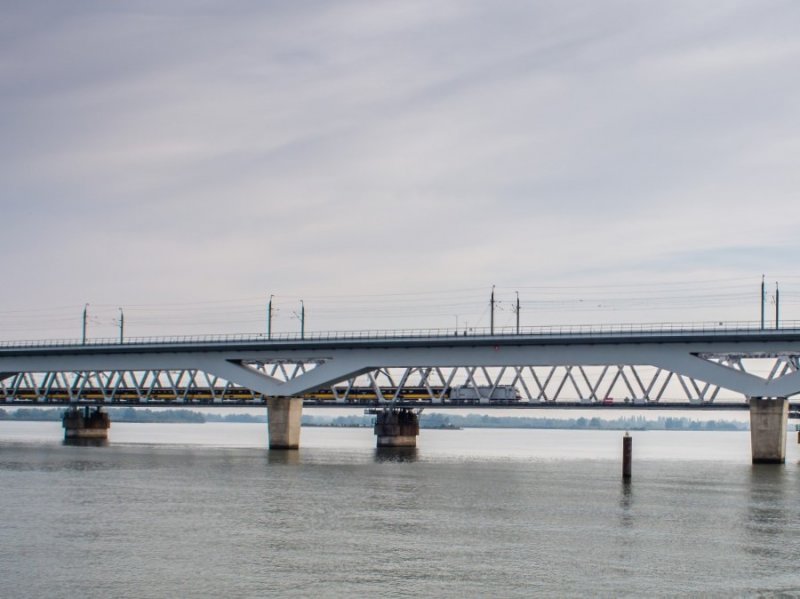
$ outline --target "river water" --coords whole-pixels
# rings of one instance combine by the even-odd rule
[[[102,447],[64,446],[58,423],[0,422],[0,597],[154,597],[441,597],[800,596],[800,456],[794,435],[790,436],[786,466],[752,466],[749,462],[748,432],[634,432],[633,482],[621,482],[621,432],[472,429],[458,431],[422,430],[416,452],[377,451],[370,429],[303,428],[300,452],[267,452],[265,424],[112,424],[110,444]]]

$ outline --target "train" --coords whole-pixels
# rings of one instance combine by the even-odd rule
[[[244,388],[215,389],[205,388],[192,388],[178,387],[174,389],[144,389],[140,392],[133,388],[121,388],[106,390],[96,387],[85,387],[81,389],[52,388],[46,391],[44,395],[48,403],[68,403],[72,400],[87,401],[105,401],[107,397],[113,399],[114,403],[137,403],[143,400],[154,403],[170,403],[184,399],[186,403],[211,403],[215,400],[235,402],[242,401],[263,400],[264,396]],[[36,402],[41,399],[39,390],[32,388],[20,388],[15,391],[7,389],[0,389],[0,402],[12,398],[17,401],[30,402]]]
[[[339,401],[350,403],[372,403],[382,400],[388,400],[429,402],[434,400],[449,403],[511,403],[520,401],[522,397],[514,385],[478,386],[456,385],[458,386],[406,387],[380,387],[380,395],[374,387],[340,386],[322,389],[304,394],[302,398],[310,403],[325,403]],[[72,401],[104,401],[108,398],[113,399],[114,403],[137,403],[143,400],[154,404],[180,401],[186,403],[264,402],[265,398],[262,394],[240,387],[221,389],[190,387],[143,389],[124,387],[108,390],[96,387],[85,387],[81,389],[71,389],[60,387],[52,387],[46,391],[45,398],[48,403],[68,403]],[[34,388],[0,389],[0,402],[10,399],[17,401],[34,403],[44,399],[40,395],[41,391]]]
[[[396,399],[400,401],[443,401],[448,403],[515,402],[521,401],[522,397],[516,387],[512,385],[484,386],[477,387],[464,385],[457,386],[415,387],[403,387],[399,389],[395,387],[380,387],[380,397],[374,387],[351,387],[339,386],[332,389],[323,389],[304,395],[306,399],[319,402],[342,400],[354,403],[362,403]]]

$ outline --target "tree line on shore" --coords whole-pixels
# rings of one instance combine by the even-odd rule
[[[420,418],[420,427],[436,429],[481,428],[581,429],[602,430],[714,430],[728,431],[749,430],[749,424],[743,421],[715,420],[700,421],[684,417],[663,417],[648,419],[640,415],[619,417],[610,419],[597,417],[558,418],[531,416],[495,416],[484,414],[464,414],[423,413]],[[111,408],[107,410],[112,422],[161,423],[195,423],[218,422],[245,423],[267,423],[266,414],[233,413],[223,414],[198,412],[186,409],[171,409],[157,410],[127,408]],[[374,415],[353,414],[340,416],[303,415],[303,426],[342,427],[371,427],[374,423]],[[11,410],[0,409],[0,420],[29,421],[60,421],[64,409],[19,408]]]

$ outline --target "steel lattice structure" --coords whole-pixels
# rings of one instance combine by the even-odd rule
[[[357,377],[351,377],[324,389],[304,393],[308,400],[341,404],[362,403],[365,391],[378,402],[400,401],[413,391],[415,400],[432,404],[449,403],[448,391],[454,387],[473,389],[474,399],[479,403],[492,403],[497,390],[512,387],[518,392],[514,401],[531,403],[567,401],[594,404],[615,401],[639,405],[667,401],[682,401],[692,403],[710,403],[721,397],[743,399],[742,394],[732,394],[721,387],[673,372],[648,366],[622,365],[595,367],[568,365],[545,367],[523,366],[494,368],[488,367],[413,367],[402,369],[379,368]],[[158,369],[141,371],[19,372],[0,381],[0,400],[9,403],[64,403],[87,402],[130,404],[211,404],[264,405],[266,395],[198,369],[164,370]],[[281,362],[272,364],[256,363],[251,368],[288,382],[307,372],[314,364]],[[798,355],[769,359],[767,379],[773,380],[797,369]],[[742,372],[748,372],[743,359],[729,356],[718,360],[735,363]]]
[[[363,399],[364,389],[370,389],[378,402],[406,399],[409,390],[416,390],[416,400],[436,404],[448,403],[453,389],[471,389],[471,398],[480,403],[495,403],[496,391],[514,389],[514,402],[537,404],[575,401],[593,405],[610,401],[649,405],[673,401],[710,404],[723,398],[744,400],[749,397],[786,397],[800,393],[800,329],[763,330],[750,328],[678,329],[671,327],[654,330],[589,330],[467,336],[444,334],[374,334],[267,340],[262,337],[222,339],[129,340],[124,343],[101,341],[86,344],[62,343],[6,345],[0,348],[0,393],[5,404],[94,402],[104,404],[159,405],[216,404],[263,405],[266,397],[325,395],[325,400],[341,404]]]

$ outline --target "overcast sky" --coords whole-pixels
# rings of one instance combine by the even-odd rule
[[[512,324],[515,290],[521,294],[523,325],[580,322],[758,319],[758,282],[781,280],[784,318],[800,318],[799,234],[800,132],[800,3],[793,1],[736,1],[310,2],[35,2],[0,0],[0,164],[4,293],[0,302],[0,338],[78,337],[83,304],[89,303],[91,334],[113,335],[119,307],[124,307],[129,334],[262,331],[266,296],[276,294],[274,330],[296,330],[300,298],[307,304],[307,330],[429,326],[486,326],[490,286],[498,285],[499,324]]]

